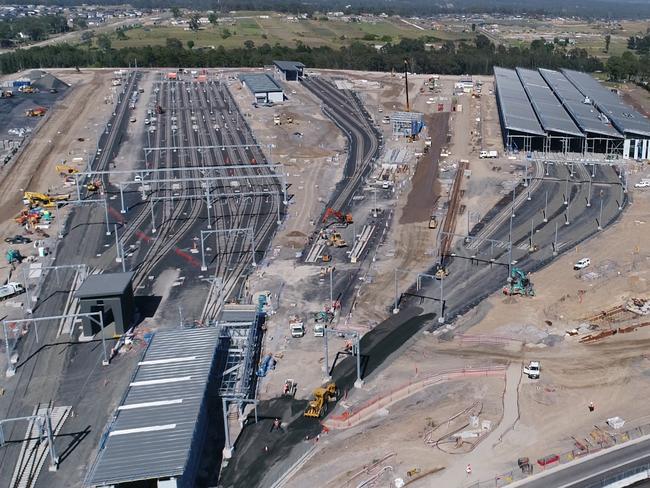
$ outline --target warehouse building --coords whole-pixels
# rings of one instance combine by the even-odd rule
[[[565,109],[570,115],[585,136],[583,153],[622,154],[624,136],[614,128],[607,118],[602,115],[591,103],[585,103],[585,98],[575,86],[560,72],[541,68],[539,72]]]
[[[284,94],[283,90],[277,82],[272,77],[267,74],[248,74],[239,76],[242,84],[248,88],[254,96],[256,103],[279,103],[284,101]]]
[[[528,99],[520,80],[514,70],[495,67],[494,71],[496,80],[495,87],[504,144],[507,150],[514,151],[524,151],[539,150],[543,148],[546,135],[541,126]]]
[[[298,81],[303,77],[305,65],[303,63],[294,61],[272,61],[275,68],[275,76],[280,79],[284,81]]]
[[[622,101],[619,95],[606,88],[588,74],[576,71],[563,69],[562,73],[591,103],[604,117],[608,118],[612,125],[624,136],[623,155],[624,159],[650,159],[650,121],[637,111]]]
[[[131,380],[124,396],[102,436],[97,455],[86,476],[84,486],[99,487],[156,486],[160,488],[188,488],[198,486],[197,476],[208,423],[208,403],[214,395],[218,366],[217,353],[221,332],[219,327],[194,329],[175,329],[155,332]]]
[[[570,70],[555,71],[546,69],[534,70],[518,68],[514,70],[495,68],[496,93],[504,143],[508,151],[534,151],[572,153],[601,153],[609,155],[621,156],[625,159],[648,159],[650,155],[650,122],[638,112],[624,103],[617,94],[607,89],[588,74]]]

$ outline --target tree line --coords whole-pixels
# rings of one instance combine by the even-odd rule
[[[455,13],[491,13],[508,15],[517,14],[531,16],[551,15],[576,16],[587,18],[650,18],[650,3],[642,0],[574,0],[570,2],[563,0],[545,0],[541,2],[523,2],[519,0],[456,0],[452,2],[433,2],[429,0],[313,0],[309,2],[302,0],[221,0],[216,3],[223,13],[233,10],[272,11],[298,13],[310,13],[328,11],[342,11],[353,14],[362,13],[380,13],[405,15],[410,16],[415,15],[426,16]],[[210,10],[215,8],[215,0],[130,0],[129,4],[138,9],[153,9],[177,7],[198,10]],[[40,0],[40,4],[50,5],[73,6],[86,3],[82,0]],[[0,0],[0,4],[31,4],[33,0]],[[115,5],[114,0],[93,0],[93,4],[110,6]]]
[[[408,59],[411,71],[423,73],[456,74],[491,74],[493,66],[534,68],[538,67],[557,68],[565,67],[590,72],[604,69],[602,62],[582,49],[568,49],[564,46],[535,41],[526,47],[496,47],[484,35],[478,35],[473,42],[446,42],[440,47],[433,47],[423,39],[404,39],[395,44],[389,43],[378,49],[373,46],[359,42],[337,49],[326,46],[311,47],[298,42],[296,47],[264,44],[257,46],[251,41],[245,42],[245,47],[229,49],[219,46],[215,49],[185,47],[178,39],[168,39],[165,46],[126,47],[121,49],[113,49],[108,42],[100,48],[63,44],[17,50],[0,56],[0,73],[11,73],[30,68],[79,67],[121,67],[136,64],[142,67],[260,67],[271,64],[274,59],[290,59],[302,62],[308,67],[376,71],[402,71],[404,64],[404,59]]]
[[[51,35],[64,33],[69,31],[69,26],[65,17],[58,15],[48,15],[44,16],[39,16],[21,17],[0,21],[0,47],[11,47],[14,45],[28,40],[34,42],[40,41],[46,39]],[[24,39],[21,34],[28,37],[28,39]]]

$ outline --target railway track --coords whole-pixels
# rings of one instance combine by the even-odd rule
[[[321,101],[324,114],[330,118],[346,135],[348,139],[348,160],[346,164],[346,173],[341,190],[334,197],[327,206],[343,211],[347,208],[354,193],[363,182],[364,178],[369,174],[374,160],[378,157],[381,147],[381,135],[372,123],[361,102],[355,94],[346,90],[339,90],[330,83],[322,79],[316,78],[310,78],[303,81],[304,86]]]

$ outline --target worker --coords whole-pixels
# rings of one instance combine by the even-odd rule
[[[593,401],[591,401],[588,406],[589,411],[592,412],[595,410],[595,406]]]
[[[472,471],[471,465],[469,464],[467,464],[466,469],[466,473],[468,477],[471,475]]]
[[[273,422],[272,431],[275,430],[281,430],[281,423],[279,418],[275,418]]]

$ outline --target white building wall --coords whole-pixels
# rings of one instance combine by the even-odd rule
[[[283,92],[267,92],[268,102],[279,103],[284,101],[284,96]]]

